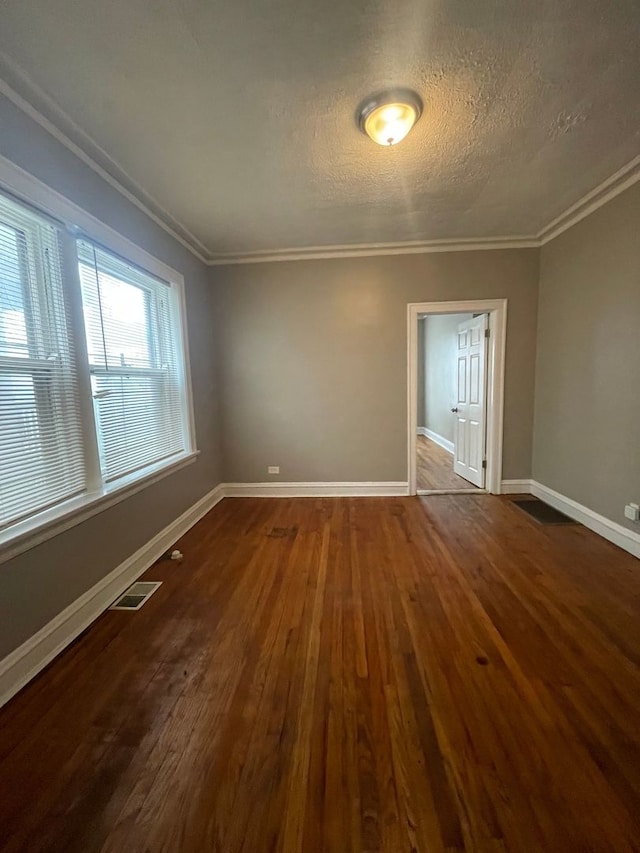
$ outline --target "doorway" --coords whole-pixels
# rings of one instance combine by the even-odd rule
[[[435,494],[455,492],[501,493],[504,364],[506,333],[506,300],[469,301],[409,304],[408,309],[408,466],[409,494]]]

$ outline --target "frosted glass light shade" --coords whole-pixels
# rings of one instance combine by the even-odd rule
[[[358,115],[358,122],[361,130],[375,142],[381,145],[388,146],[394,145],[404,139],[416,123],[422,112],[422,104],[419,98],[415,93],[407,91],[390,92],[369,100],[360,108]]]

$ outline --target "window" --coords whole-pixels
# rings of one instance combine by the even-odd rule
[[[88,239],[74,237],[64,226],[0,193],[0,544],[41,525],[193,456],[185,367],[183,362],[180,291],[177,286],[125,260]]]
[[[77,243],[88,355],[102,476],[108,482],[184,451],[183,409],[174,336],[175,316],[171,288],[165,283],[125,263],[115,256],[84,240]]]

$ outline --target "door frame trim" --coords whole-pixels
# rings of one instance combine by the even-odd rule
[[[409,495],[417,495],[416,477],[417,473],[416,447],[417,437],[418,320],[420,315],[431,314],[489,313],[490,336],[488,340],[487,363],[487,383],[486,436],[487,456],[486,491],[492,494],[501,494],[503,443],[504,404],[504,383],[506,348],[507,303],[506,299],[471,300],[413,303],[407,304],[407,385],[408,473]]]

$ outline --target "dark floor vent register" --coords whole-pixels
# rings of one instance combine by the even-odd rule
[[[139,610],[163,582],[136,582],[119,597],[110,608],[113,610]]]
[[[512,501],[514,504],[527,513],[540,524],[545,525],[556,525],[577,524],[577,522],[551,506],[539,500],[520,499]]]

